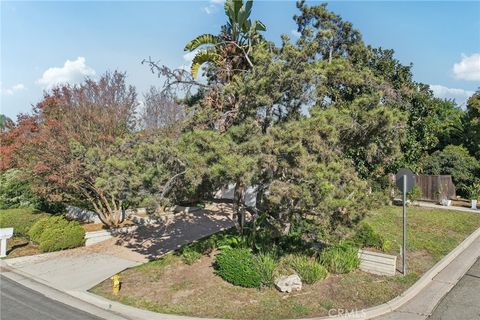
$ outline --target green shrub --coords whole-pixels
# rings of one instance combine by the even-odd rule
[[[384,247],[385,240],[380,234],[373,229],[371,225],[366,222],[362,222],[359,226],[353,239],[355,244],[361,247],[372,247],[380,249]]]
[[[241,248],[235,248],[231,249],[226,249],[220,252],[216,257],[216,261],[215,265],[217,274],[225,280],[235,285],[246,287],[253,287],[258,288],[261,283],[261,278],[256,267],[254,257],[250,250]]]
[[[328,271],[334,273],[347,273],[352,271],[358,267],[360,263],[358,256],[358,248],[350,244],[344,243],[324,249],[320,255],[320,263],[327,268]]]
[[[181,252],[182,261],[187,264],[190,265],[191,265],[197,261],[202,257],[202,254],[201,253],[194,250],[190,247],[185,247]]]
[[[39,220],[47,216],[47,214],[35,211],[34,209],[28,208],[18,208],[16,209],[0,210],[0,228],[14,227],[14,234],[17,236],[28,236],[28,232],[33,225]]]
[[[28,207],[35,208],[39,200],[32,191],[30,184],[21,177],[21,171],[17,169],[10,169],[5,171],[0,174],[0,209],[19,208],[24,207]]]
[[[38,243],[40,242],[40,238],[42,234],[47,228],[48,225],[52,224],[53,221],[55,221],[61,217],[45,217],[41,219],[40,219],[32,226],[28,232],[28,235],[31,241]]]
[[[327,277],[328,273],[325,267],[320,264],[317,260],[310,258],[304,255],[291,255],[286,257],[284,261],[284,265],[293,269],[299,276],[303,282],[308,284],[312,284],[318,281]]]
[[[49,252],[72,248],[80,246],[84,244],[85,231],[77,221],[68,221],[60,216],[55,216],[42,219],[36,222],[32,227],[29,233],[30,236],[33,241],[39,244],[40,251]]]
[[[260,278],[261,285],[267,287],[271,287],[274,282],[275,270],[277,267],[277,259],[273,254],[269,253],[260,253],[254,257],[255,267]]]

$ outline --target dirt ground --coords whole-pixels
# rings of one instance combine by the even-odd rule
[[[415,265],[410,265],[411,274],[406,277],[399,275],[392,277],[375,276],[358,270],[349,274],[341,275],[331,274],[324,280],[312,285],[304,285],[302,291],[288,294],[279,292],[272,288],[250,289],[233,286],[214,274],[213,265],[213,257],[205,256],[199,261],[190,266],[185,264],[176,255],[169,255],[165,258],[122,272],[121,277],[122,284],[120,296],[115,297],[111,295],[111,284],[108,279],[93,289],[93,292],[124,303],[158,312],[204,317],[212,317],[242,319],[272,319],[323,316],[328,314],[328,310],[334,308],[363,309],[389,300],[405,290],[425,271],[434,263],[426,253],[415,253]]]
[[[274,288],[256,289],[249,289],[233,286],[214,274],[213,257],[205,256],[191,266],[184,264],[179,257],[171,254],[165,257],[121,272],[122,288],[118,296],[112,296],[110,279],[92,289],[92,292],[122,303],[157,312],[204,317],[242,319],[276,319],[327,316],[330,309],[361,309],[371,307],[388,301],[402,293],[409,287],[425,272],[475,230],[480,227],[480,215],[473,213],[437,209],[409,208],[407,223],[407,276],[398,275],[391,277],[372,275],[359,270],[341,275],[330,274],[327,278],[312,285],[305,285],[301,291],[288,294],[279,292]],[[402,238],[402,215],[401,208],[393,207],[385,207],[371,213],[367,221],[391,243],[386,253],[398,255]],[[397,269],[401,270],[401,258],[397,255]]]
[[[8,258],[12,258],[24,256],[33,255],[41,253],[40,249],[39,249],[38,245],[32,243],[28,240],[24,238],[20,237],[13,237],[7,240],[7,254]]]

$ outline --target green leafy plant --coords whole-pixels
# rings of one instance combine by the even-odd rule
[[[330,247],[323,250],[320,255],[320,263],[327,268],[328,271],[334,273],[347,273],[352,271],[358,267],[360,263],[358,256],[358,248],[348,243],[341,243],[341,244]]]
[[[270,253],[260,253],[255,256],[254,261],[255,267],[260,277],[260,281],[262,286],[268,287],[272,286],[274,282],[275,270],[277,267],[277,260],[274,254]]]
[[[413,202],[416,201],[417,201],[421,198],[422,194],[421,188],[417,185],[413,187],[411,191],[407,193],[407,199],[408,199]]]
[[[237,248],[246,247],[246,241],[244,237],[238,235],[226,234],[222,234],[216,239],[215,243],[217,248],[221,250],[226,249],[230,249]]]
[[[468,195],[471,200],[475,200],[479,199],[480,195],[480,181],[476,182],[475,182],[469,186],[464,187]]]
[[[215,265],[216,273],[225,280],[235,285],[245,287],[258,288],[261,284],[261,278],[256,267],[254,257],[250,250],[242,248],[235,248],[231,249],[226,249],[220,252],[216,257]]]
[[[21,171],[17,169],[10,169],[0,174],[0,209],[27,207],[35,208],[39,200],[31,190],[31,185],[23,179],[21,177]]]
[[[284,258],[282,262],[285,267],[293,269],[300,277],[303,282],[308,284],[312,284],[318,281],[327,277],[328,272],[324,266],[319,263],[316,259],[310,258],[304,255],[289,255]]]
[[[362,222],[359,226],[355,234],[353,240],[355,244],[361,247],[373,247],[378,249],[382,249],[384,245],[385,241],[383,237],[379,233],[375,231],[370,224],[366,222]]]
[[[190,247],[186,247],[181,253],[182,261],[187,264],[190,265],[191,265],[197,261],[202,257],[202,254],[196,251],[192,248]]]
[[[31,183],[28,179],[29,176],[19,169],[10,169],[0,173],[0,209],[23,208],[30,208],[53,213],[61,212],[65,209],[62,203],[51,203],[40,197],[33,192]]]

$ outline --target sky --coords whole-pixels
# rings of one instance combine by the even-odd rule
[[[0,64],[1,76],[0,91],[1,105],[0,112],[13,119],[20,113],[29,113],[33,105],[41,100],[44,90],[48,90],[57,84],[66,82],[77,83],[86,77],[97,78],[106,71],[118,70],[127,72],[129,83],[136,86],[140,99],[151,85],[160,86],[162,82],[140,61],[149,57],[173,68],[190,65],[193,55],[183,52],[184,45],[199,34],[208,33],[217,34],[225,20],[222,0],[190,1],[151,1],[147,2],[131,1],[98,1],[24,2],[0,0],[1,17]],[[460,106],[464,107],[466,99],[480,87],[480,2],[414,1],[334,1],[328,3],[328,8],[353,23],[354,27],[360,30],[366,43],[378,47],[394,49],[397,57],[404,64],[413,64],[414,79],[430,85],[436,96],[443,98],[454,98]],[[294,40],[297,36],[295,23],[292,18],[297,11],[294,1],[257,1],[253,5],[253,18],[260,19],[267,25],[266,39],[278,42],[281,34],[287,34]],[[322,3],[307,0],[307,4],[312,5]]]

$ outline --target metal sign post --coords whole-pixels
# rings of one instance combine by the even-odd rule
[[[405,277],[406,273],[406,240],[407,218],[406,214],[407,192],[411,191],[415,184],[415,178],[413,172],[408,169],[401,168],[396,175],[396,184],[398,188],[402,191],[403,217],[403,230],[402,253],[402,273]]]

